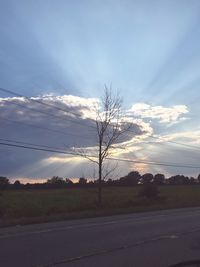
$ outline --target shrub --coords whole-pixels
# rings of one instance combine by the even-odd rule
[[[150,199],[154,199],[158,197],[159,193],[159,191],[156,185],[152,183],[145,183],[147,184],[143,184],[141,190],[139,191],[139,195],[140,197],[144,197]]]

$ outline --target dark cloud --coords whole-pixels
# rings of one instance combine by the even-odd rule
[[[97,140],[94,119],[94,111],[93,107],[94,103],[98,103],[97,99],[77,97],[70,95],[57,96],[53,95],[47,95],[30,99],[30,101],[22,97],[4,98],[0,98],[0,139],[11,140],[44,146],[50,149],[56,149],[68,151],[76,151],[77,148],[96,153]],[[124,134],[119,139],[115,150],[113,156],[122,158],[129,158],[135,160],[146,160],[171,163],[176,163],[181,165],[192,163],[197,166],[199,161],[198,152],[184,148],[170,145],[164,141],[165,139],[170,140],[176,140],[182,138],[189,138],[189,142],[198,142],[199,131],[173,133],[164,135],[164,125],[160,133],[164,139],[159,143],[155,140],[145,139],[155,131],[158,133],[161,122],[156,124],[155,121],[148,123],[146,118],[142,119],[131,117],[130,111],[124,119],[129,124],[132,120],[132,127]],[[73,177],[93,175],[94,170],[94,166],[83,158],[41,151],[36,151],[12,147],[0,146],[0,175],[5,175],[11,177],[23,177],[33,179],[48,177],[54,175]],[[125,163],[120,163],[120,168],[122,173],[126,173],[131,169],[137,169],[143,173],[150,171],[154,173],[159,172],[170,174],[184,173],[193,175],[197,175],[198,169],[187,169],[159,166]],[[34,102],[41,101],[47,105]],[[53,108],[48,105],[53,105],[59,108]],[[120,146],[125,146],[125,150],[121,149]]]
[[[96,134],[95,125],[92,116],[92,103],[96,100],[70,96],[57,96],[50,95],[41,97],[35,98],[36,99],[48,105],[44,105],[22,98],[15,97],[13,98],[0,98],[0,121],[1,125],[0,132],[0,138],[7,140],[13,140],[33,144],[37,144],[48,147],[68,151],[73,147],[85,148],[90,147],[91,149],[96,146]],[[49,176],[56,171],[58,173],[67,175],[66,168],[69,168],[70,175],[80,175],[83,168],[83,162],[79,162],[78,167],[75,163],[75,171],[68,166],[73,164],[73,158],[56,154],[35,151],[1,146],[0,154],[1,170],[1,174],[10,176],[37,177]],[[126,142],[131,140],[135,134],[141,135],[147,132],[139,124],[135,123],[131,129],[134,132],[128,132],[122,136],[119,142]],[[69,113],[47,106],[52,105],[56,106],[63,110],[69,111]],[[72,158],[70,162],[64,162],[68,157]]]

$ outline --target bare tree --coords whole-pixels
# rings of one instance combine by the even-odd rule
[[[96,108],[96,120],[95,120],[97,136],[97,144],[98,142],[97,148],[98,154],[95,156],[91,156],[86,153],[85,154],[82,150],[81,155],[98,165],[98,202],[100,206],[102,202],[102,183],[103,179],[109,175],[113,171],[111,170],[106,170],[106,173],[104,173],[105,169],[103,166],[104,161],[108,158],[112,150],[117,147],[117,142],[119,142],[119,138],[124,132],[128,130],[128,128],[123,122],[123,118],[121,110],[122,106],[122,99],[118,94],[114,95],[111,87],[109,88],[105,87],[104,94],[101,100],[100,107]],[[113,170],[116,169],[114,166]]]

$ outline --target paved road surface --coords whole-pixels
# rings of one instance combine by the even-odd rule
[[[61,267],[67,266],[72,267],[144,267],[148,266],[157,267],[166,267],[183,260],[200,259],[200,208],[192,208],[188,209],[171,210],[125,215],[60,222],[25,226],[19,226],[0,229],[0,267],[48,267],[52,266]]]

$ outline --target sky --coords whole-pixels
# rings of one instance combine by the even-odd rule
[[[126,150],[114,150],[112,156],[141,161],[159,162],[186,166],[191,165],[199,168],[189,168],[119,162],[119,170],[116,176],[124,175],[133,170],[142,172],[163,173],[167,175],[183,174],[196,177],[200,173],[200,117],[200,89],[200,0],[158,0],[129,0],[76,1],[64,0],[12,0],[0,0],[0,87],[30,98],[63,108],[79,114],[77,117],[55,109],[0,91],[0,139],[12,140],[54,147],[64,150],[86,148],[96,151],[96,133],[92,130],[93,104],[99,102],[104,90],[105,84],[118,91],[123,98],[124,117],[133,123],[133,133],[125,136],[121,143],[126,145]],[[25,181],[41,181],[54,175],[66,177],[94,177],[96,172],[92,163],[82,158],[54,153],[34,151],[0,145],[0,175],[8,176],[12,179],[19,178]],[[45,115],[45,111],[62,119]]]

